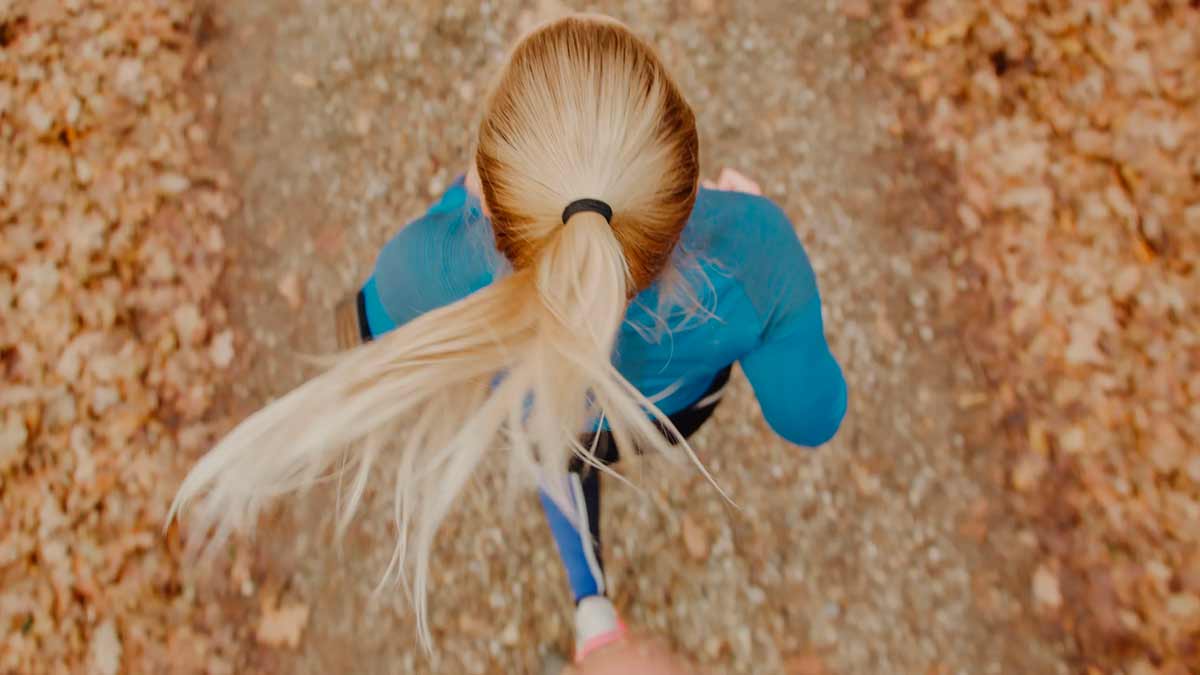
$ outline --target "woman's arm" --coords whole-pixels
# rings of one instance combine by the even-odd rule
[[[742,258],[740,278],[763,323],[759,345],[741,359],[742,366],[755,391],[765,418],[776,432],[793,443],[813,448],[830,440],[839,428],[847,406],[847,388],[842,372],[825,339],[820,295],[815,274],[802,244],[786,214],[769,200],[748,198],[738,219],[747,224],[739,231],[740,243],[736,250]]]
[[[819,298],[814,296],[787,324],[768,335],[762,344],[740,362],[753,387],[765,417],[775,432],[792,442],[803,446],[816,447],[830,440],[838,430],[847,408],[847,387],[840,367],[830,351],[825,339]]]

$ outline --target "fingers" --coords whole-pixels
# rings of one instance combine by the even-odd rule
[[[741,192],[756,195],[762,195],[761,187],[757,182],[734,169],[726,167],[721,172],[716,180],[706,179],[700,179],[700,185],[706,189],[715,190]]]
[[[730,191],[742,192],[755,195],[762,195],[760,184],[734,169],[726,167],[721,172],[717,181],[719,189]]]
[[[663,645],[655,641],[635,637],[626,639],[598,650],[573,667],[575,675],[694,675],[698,672],[690,664]]]

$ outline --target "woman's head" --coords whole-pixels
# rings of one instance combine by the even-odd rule
[[[351,352],[330,369],[245,420],[200,461],[183,482],[172,510],[197,497],[200,528],[215,527],[214,543],[232,529],[251,527],[269,498],[318,482],[335,466],[354,473],[338,524],[344,528],[361,500],[374,467],[392,477],[398,544],[387,573],[410,584],[422,640],[429,644],[425,594],[435,533],[479,467],[503,473],[524,489],[543,487],[554,499],[567,500],[562,476],[572,455],[596,464],[594,453],[579,440],[603,419],[620,446],[692,454],[685,440],[676,448],[658,429],[673,429],[669,420],[612,365],[612,352],[630,298],[662,273],[693,207],[697,185],[697,139],[692,113],[650,49],[618,23],[593,17],[573,17],[551,23],[530,34],[516,47],[491,96],[480,129],[477,164],[498,247],[512,263],[513,272],[461,300],[428,313]],[[563,221],[563,209],[574,200],[601,199],[613,208],[612,221],[586,210]]]
[[[528,34],[515,48],[488,101],[480,127],[476,160],[484,197],[489,209],[498,247],[517,269],[531,265],[538,252],[563,226],[561,215],[568,203],[581,198],[601,199],[613,208],[611,228],[628,264],[631,294],[648,286],[666,265],[692,209],[698,184],[698,141],[693,113],[651,48],[622,25],[605,17],[578,15],[551,22]]]

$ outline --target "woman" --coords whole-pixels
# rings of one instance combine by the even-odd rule
[[[426,645],[425,596],[431,545],[437,528],[476,469],[493,471],[499,461],[518,485],[539,488],[576,596],[579,655],[618,638],[621,624],[606,597],[598,546],[599,468],[617,458],[618,449],[692,454],[685,440],[712,414],[735,361],[740,362],[772,427],[790,441],[815,447],[833,436],[845,411],[846,393],[841,373],[824,340],[819,296],[805,253],[786,217],[765,198],[699,188],[698,139],[692,111],[650,47],[612,19],[574,15],[539,28],[518,43],[491,93],[480,125],[473,175],[477,196],[460,181],[424,216],[406,227],[381,251],[374,274],[357,297],[360,336],[368,343],[347,353],[335,366],[247,419],[197,464],[180,489],[175,507],[200,496],[199,517],[219,535],[252,525],[265,499],[311,484],[341,461],[357,467],[340,521],[343,528],[359,502],[371,468],[386,460],[394,478],[399,539],[390,572],[405,577],[409,565],[420,634]],[[401,447],[381,446],[402,437]]]

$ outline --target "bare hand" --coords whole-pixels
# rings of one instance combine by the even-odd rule
[[[740,192],[756,195],[762,195],[762,190],[758,183],[741,173],[731,168],[723,168],[715,182],[707,179],[701,181],[701,185],[709,189]]]
[[[698,675],[699,671],[677,656],[664,646],[649,640],[634,638],[627,638],[613,645],[602,648],[591,654],[581,663],[574,666],[568,671],[568,675]]]

